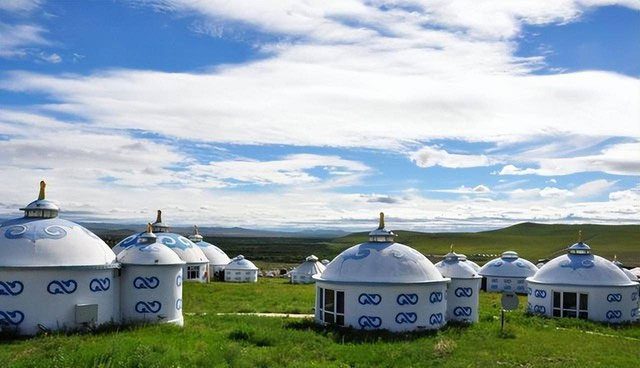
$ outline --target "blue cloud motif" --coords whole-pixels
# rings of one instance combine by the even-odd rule
[[[430,315],[429,322],[431,325],[438,325],[443,323],[444,322],[444,318],[442,313],[436,313]]]
[[[583,259],[584,256],[581,256],[577,257],[569,255],[569,260],[565,261],[560,264],[560,267],[566,268],[570,268],[574,270],[582,268],[586,268],[586,269],[594,267],[594,261],[591,259]]]
[[[378,294],[373,294],[361,293],[358,299],[359,304],[364,305],[376,305],[380,304],[382,299],[380,295]]]
[[[185,237],[176,234],[170,233],[163,233],[157,236],[157,241],[171,248],[177,248],[183,250],[193,247],[193,243]]]
[[[546,307],[542,305],[535,305],[532,312],[542,314],[546,314]]]
[[[396,323],[400,324],[409,323],[407,324],[412,324],[416,322],[418,318],[416,313],[410,312],[401,312],[396,315],[395,319]]]
[[[454,316],[459,317],[468,317],[472,315],[472,308],[470,307],[455,307],[453,311]]]
[[[154,289],[158,287],[160,282],[158,278],[154,276],[150,277],[136,277],[133,282],[133,284],[134,288],[139,289]]]
[[[619,293],[612,293],[607,295],[607,301],[610,303],[617,302],[621,302],[622,300],[622,295]]]
[[[459,287],[455,289],[454,294],[457,297],[471,297],[473,294],[473,289],[469,287]]]
[[[131,235],[119,242],[116,246],[119,247],[123,248],[123,249],[133,245],[138,244],[137,243],[139,236],[143,233],[139,233],[137,234]]]
[[[392,245],[392,243],[364,243],[357,247],[357,251],[353,251],[347,254],[343,254],[342,258],[343,262],[347,260],[360,260],[365,258],[370,255],[372,250],[379,251]]]
[[[413,305],[417,304],[419,300],[419,296],[414,293],[410,293],[412,294],[399,294],[397,297],[397,304],[402,305],[406,305],[408,304]]]
[[[636,318],[638,315],[639,309],[637,308],[633,308],[631,311],[631,316],[632,318]]]
[[[0,281],[0,295],[7,295],[16,296],[22,293],[24,289],[24,287],[23,283],[17,280],[13,281]]]
[[[638,292],[633,292],[631,295],[631,301],[636,301],[638,298]]]
[[[142,314],[153,313],[157,313],[161,310],[162,304],[158,301],[153,301],[147,302],[139,301],[135,306],[135,311]]]
[[[430,303],[434,304],[435,303],[442,302],[443,298],[443,293],[439,291],[437,292],[431,292],[429,298]]]
[[[77,282],[74,280],[54,280],[48,284],[47,289],[48,292],[53,295],[60,294],[71,294],[75,292],[77,288]]]
[[[44,221],[26,221],[23,219],[18,219],[20,223],[16,223],[18,221],[9,222],[4,233],[5,238],[10,239],[17,239],[24,238],[29,240],[34,243],[38,240],[45,239],[59,239],[63,238],[67,235],[67,231],[60,225],[62,224],[54,221],[56,220]]]
[[[110,286],[110,279],[108,278],[95,278],[91,280],[90,285],[89,287],[92,292],[98,292],[105,291],[109,290]]]
[[[536,289],[534,294],[536,298],[546,298],[547,294],[546,290],[540,289]]]
[[[491,267],[501,267],[503,265],[503,261],[499,260],[497,261],[496,261],[490,264]]]
[[[382,323],[382,319],[380,317],[374,316],[366,316],[362,315],[364,316],[359,317],[358,322],[361,328],[378,328],[380,327]]]
[[[180,287],[182,284],[182,274],[179,274],[176,278],[176,286]]]
[[[532,288],[528,287],[527,288],[527,293],[528,295],[532,295]]]
[[[12,325],[16,326],[22,323],[25,317],[24,313],[20,311],[16,310],[17,311],[1,311],[0,309],[0,325],[5,324]]]
[[[176,310],[181,310],[182,308],[182,298],[181,300],[180,298],[176,300],[175,306]]]
[[[618,319],[622,317],[622,312],[619,310],[609,310],[608,312],[607,310],[606,317],[608,319]]]

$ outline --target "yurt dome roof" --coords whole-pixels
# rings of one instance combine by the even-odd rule
[[[39,199],[24,207],[25,217],[10,220],[0,224],[0,267],[75,267],[79,266],[92,267],[117,267],[114,254],[106,243],[90,231],[80,225],[57,217],[59,208],[52,202],[45,199],[45,183],[41,182]],[[34,208],[39,210],[45,209],[51,212],[36,211],[27,216]]]
[[[329,264],[321,275],[314,275],[315,279],[324,281],[353,283],[419,283],[440,282],[447,281],[434,266],[424,255],[412,248],[405,245],[393,242],[393,233],[384,228],[384,217],[381,213],[380,220],[380,226],[370,234],[370,241],[356,245],[342,252]]]
[[[617,260],[617,256],[614,256],[614,261],[613,259],[612,263],[620,268],[630,280],[635,282],[640,281],[640,279],[634,273],[627,269],[623,267],[623,263]]]
[[[457,254],[460,260],[469,266],[477,272],[479,271],[481,267],[476,263],[470,260],[468,260],[467,256],[464,254]]]
[[[117,259],[121,264],[138,265],[175,265],[186,264],[176,253],[163,244],[157,242],[157,238],[152,231],[151,224],[149,224],[147,231],[140,236],[136,244],[125,249],[117,255]]]
[[[227,264],[225,270],[256,270],[258,269],[253,262],[247,260],[243,255],[239,255],[235,257]]]
[[[443,260],[435,264],[435,266],[441,274],[445,277],[455,279],[465,279],[482,278],[477,273],[477,271],[467,262],[462,260],[462,258],[457,253],[451,252],[446,254]]]
[[[313,275],[322,273],[326,267],[322,263],[318,261],[318,258],[314,255],[306,257],[305,261],[293,270],[291,272],[292,274],[301,275],[308,275],[312,276]]]
[[[591,254],[589,245],[579,242],[568,248],[568,253],[555,258],[543,265],[535,275],[527,279],[528,281],[545,284],[557,284],[591,286],[626,286],[634,284],[621,269],[612,262],[596,255]],[[576,249],[579,253],[575,253]]]
[[[199,233],[198,227],[194,225],[194,233],[188,238],[198,246],[208,259],[210,264],[215,266],[219,266],[226,265],[230,262],[230,259],[225,252],[218,247],[212,244],[202,240],[204,238]]]
[[[487,277],[517,277],[515,278],[532,276],[539,270],[534,264],[527,260],[519,257],[517,253],[513,251],[507,251],[502,253],[501,257],[492,260],[486,263],[478,272],[481,275]]]

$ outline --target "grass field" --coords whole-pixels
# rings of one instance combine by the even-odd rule
[[[543,258],[552,258],[563,253],[564,249],[577,241],[578,231],[582,230],[586,242],[592,247],[595,254],[611,259],[616,255],[627,266],[640,266],[640,225],[550,225],[530,223],[522,223],[504,229],[474,233],[424,233],[397,231],[396,241],[414,247],[435,262],[450,249],[450,245],[454,243],[454,250],[459,253],[464,253],[472,260],[482,263],[492,258],[480,254],[499,254],[506,250],[515,250],[523,257],[533,261]],[[314,254],[321,258],[331,259],[348,247],[367,240],[367,233],[359,233],[336,239],[300,238],[207,238],[207,240],[217,244],[231,256],[242,254],[248,258],[260,262],[266,262],[270,268],[279,264],[298,265],[308,254]]]
[[[640,360],[640,325],[614,327],[578,320],[554,320],[524,315],[522,309],[508,313],[506,333],[500,334],[499,295],[481,293],[480,322],[470,327],[450,326],[439,332],[394,335],[387,333],[332,329],[317,326],[308,320],[247,316],[221,316],[216,313],[252,312],[311,313],[314,295],[313,285],[289,285],[282,279],[261,279],[258,284],[186,284],[184,291],[185,325],[183,329],[170,326],[147,326],[103,331],[97,334],[53,335],[21,340],[0,342],[0,366],[5,367],[268,367],[368,367],[372,366],[419,367],[635,367]]]

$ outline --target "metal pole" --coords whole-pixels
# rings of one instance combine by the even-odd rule
[[[504,313],[504,309],[502,309],[501,312],[501,333],[503,333],[504,327],[504,320],[505,318]]]

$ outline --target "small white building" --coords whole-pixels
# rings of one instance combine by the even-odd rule
[[[209,278],[208,273],[208,267],[209,261],[201,249],[190,240],[183,236],[175,233],[171,233],[169,226],[162,222],[162,212],[158,209],[156,222],[152,223],[152,229],[157,238],[157,242],[162,243],[176,253],[185,263],[183,267],[183,277],[184,281],[207,282]],[[113,250],[116,254],[129,247],[137,244],[139,238],[144,232],[131,235],[114,246]]]
[[[125,249],[118,254],[117,259],[121,265],[121,281],[120,288],[122,321],[126,323],[134,322],[157,323],[170,323],[183,326],[182,301],[183,267],[185,263],[178,255],[163,244],[157,242],[157,238],[149,224],[147,231],[138,237],[136,244]]]
[[[254,263],[246,259],[245,259],[243,255],[238,255],[229,262],[225,268],[224,273],[226,282],[236,282],[253,283],[257,282],[259,269],[256,267]]]
[[[321,274],[326,268],[318,259],[315,255],[313,255],[306,257],[305,261],[289,273],[291,283],[302,283],[306,284],[315,282],[312,276]]]
[[[620,268],[630,280],[636,282],[640,281],[639,277],[629,270],[625,268],[623,263],[617,260],[617,257],[614,256],[614,261],[613,259],[612,263]]]
[[[551,317],[561,317],[578,318],[611,323],[631,322],[638,319],[638,283],[630,280],[621,269],[612,262],[591,253],[591,247],[580,241],[568,248],[568,253],[553,259],[544,265],[534,276],[527,279],[528,285],[528,310],[533,313]]]
[[[513,251],[507,251],[502,253],[501,257],[492,260],[486,263],[478,272],[483,278],[482,285],[482,289],[488,292],[501,292],[505,291],[526,294],[526,278],[534,275],[539,270],[534,264],[525,259],[519,257],[517,253]]]
[[[435,264],[436,267],[443,277],[452,279],[447,289],[447,296],[446,301],[447,305],[446,320],[469,323],[478,322],[479,295],[482,277],[471,266],[468,262],[463,261],[459,255],[453,252],[446,254],[443,260]]]
[[[467,256],[463,254],[457,254],[459,260],[467,264],[473,269],[478,273],[481,268],[478,264],[470,260],[468,260]]]
[[[342,252],[329,264],[321,275],[315,275],[316,287],[315,320],[319,323],[353,327],[363,329],[386,329],[392,331],[406,331],[442,328],[446,323],[446,289],[449,279],[443,277],[433,264],[421,253],[408,246],[394,242],[395,234],[384,227],[384,216],[381,212],[379,228],[369,233],[369,241],[354,246]]]
[[[640,279],[640,267],[638,267],[628,270],[638,278]]]
[[[0,223],[0,330],[10,330],[22,335],[33,335],[41,331],[70,330],[120,321],[118,264],[115,255],[106,243],[84,227],[58,217],[59,208],[55,203],[45,199],[45,183],[41,181],[38,199],[21,209],[26,213],[23,217]]]
[[[226,266],[230,261],[230,259],[225,252],[216,246],[203,240],[203,236],[199,234],[198,226],[194,225],[194,233],[188,238],[201,249],[209,261],[209,277],[211,280],[224,281],[224,270]]]

